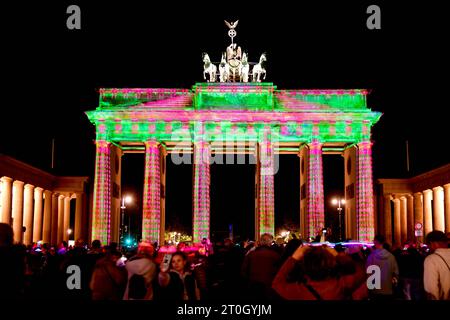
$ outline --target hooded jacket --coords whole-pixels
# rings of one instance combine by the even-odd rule
[[[156,275],[156,267],[155,263],[151,260],[147,258],[135,256],[128,261],[125,266],[128,272],[128,281],[127,285],[123,299],[125,300],[129,300],[128,294],[129,290],[129,286],[131,277],[136,274],[143,276],[146,281],[146,283],[148,290],[146,295],[144,299],[147,300],[153,300],[153,291],[152,282]]]
[[[373,265],[377,265],[380,269],[380,280],[381,288],[371,290],[376,294],[389,295],[393,295],[393,278],[399,275],[399,271],[398,266],[395,258],[390,252],[383,248],[381,249],[375,249],[369,256],[367,260],[366,267]]]

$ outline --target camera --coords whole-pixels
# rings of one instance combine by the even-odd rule
[[[168,271],[170,267],[170,264],[172,256],[171,254],[165,254],[162,262],[160,268],[163,271]]]

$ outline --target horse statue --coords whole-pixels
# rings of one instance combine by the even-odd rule
[[[219,76],[220,82],[227,82],[229,78],[230,68],[226,60],[226,55],[224,52],[222,55],[221,61],[219,65]]]
[[[204,70],[203,73],[205,81],[207,72],[209,75],[209,79],[206,81],[209,82],[216,82],[216,78],[217,68],[211,61],[208,54],[207,53],[203,53]]]
[[[240,68],[240,82],[248,82],[249,78],[249,71],[250,67],[248,61],[247,55],[244,51],[242,58],[242,60]]]
[[[264,80],[266,76],[266,71],[263,66],[263,62],[267,61],[266,54],[264,53],[260,56],[259,63],[254,66],[252,72],[252,77],[254,82],[261,82],[261,75],[264,74],[263,78],[262,79]]]

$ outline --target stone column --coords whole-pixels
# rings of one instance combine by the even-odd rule
[[[434,188],[433,189],[433,230],[438,230],[444,232],[445,230],[445,223],[444,202],[444,191],[443,187],[439,186]]]
[[[392,245],[392,218],[391,205],[392,197],[390,194],[384,196],[384,224],[385,228],[384,232],[388,243]]]
[[[308,190],[307,194],[308,198],[307,203],[306,225],[307,235],[309,237],[314,237],[318,235],[325,224],[324,207],[323,178],[322,153],[322,144],[317,141],[314,141],[309,144],[309,159],[308,182]]]
[[[274,148],[269,136],[268,133],[258,145],[258,155],[257,159],[258,163],[257,170],[259,188],[258,189],[258,208],[256,221],[257,225],[256,228],[257,232],[256,237],[258,240],[262,234],[267,233],[274,235],[275,230],[274,219],[274,179],[275,161]]]
[[[83,194],[81,193],[77,193],[75,194],[76,198],[75,221],[74,232],[74,237],[75,241],[81,238],[82,238],[82,227],[83,199]]]
[[[10,225],[11,224],[12,208],[12,178],[4,176],[1,179],[2,190],[1,199],[1,211],[0,222],[5,223]]]
[[[423,191],[424,212],[424,236],[425,238],[427,234],[433,230],[432,210],[432,206],[431,202],[433,195],[431,190],[428,189]]]
[[[23,200],[24,186],[24,182],[15,180],[13,183],[12,214],[13,220],[14,242],[18,243],[22,243],[23,235],[22,229],[23,225]]]
[[[161,208],[160,215],[160,228],[159,243],[162,244],[164,243],[165,235],[165,224],[166,200],[165,202],[166,194],[166,158],[167,152],[164,146],[160,144],[160,178],[161,182],[160,195],[160,204]]]
[[[33,233],[33,242],[37,243],[38,241],[43,240],[42,236],[43,220],[43,189],[37,186],[34,190],[34,212]]]
[[[418,193],[414,193],[414,225],[417,223],[421,223],[422,225],[422,230],[421,228],[422,233],[424,231],[423,228],[424,221],[423,220],[423,196],[421,192],[416,192]],[[420,241],[421,240],[424,239],[419,237]]]
[[[407,200],[405,196],[401,196],[403,197],[400,197],[400,214],[401,234],[401,245],[402,245],[406,242],[407,238]]]
[[[194,144],[194,163],[193,168],[194,172],[193,177],[194,177],[193,194],[193,243],[199,243],[204,238],[210,238],[210,158],[210,146],[208,142],[202,141],[196,141]]]
[[[306,223],[307,205],[307,189],[309,161],[309,149],[306,144],[300,145],[300,150],[298,155],[300,159],[300,189],[299,187],[300,193],[300,232],[301,238],[307,239],[307,227]]]
[[[159,143],[155,140],[150,140],[145,142],[145,168],[143,200],[142,236],[142,240],[148,240],[152,242],[159,242],[160,238],[161,207],[161,202],[160,191],[161,187],[160,170],[160,154]]]
[[[358,144],[358,173],[357,184],[358,196],[357,201],[358,205],[357,215],[357,219],[358,241],[372,241],[375,235],[374,201],[372,170],[372,154],[371,149],[372,143],[369,141],[364,141]]]
[[[444,193],[445,211],[445,219],[446,233],[449,233],[450,231],[450,183],[443,185],[444,189]]]
[[[64,239],[64,200],[65,196],[63,195],[59,195],[58,200],[58,215],[57,234],[57,245],[59,245]]]
[[[59,194],[55,193],[52,194],[51,205],[51,245],[57,245],[58,239],[58,200]]]
[[[346,147],[343,153],[344,159],[344,174],[345,196],[346,203],[345,204],[345,239],[351,239],[355,240],[358,239],[356,222],[357,220],[357,201],[358,197],[357,190],[357,186],[358,164],[357,160],[358,152],[356,145]]]
[[[414,199],[412,195],[408,194],[407,196],[406,194],[407,206],[407,238],[409,241],[413,241],[414,239]]]
[[[393,245],[398,246],[401,244],[401,217],[400,200],[399,198],[395,198],[394,200],[393,198],[394,206],[394,238]]]
[[[92,240],[100,240],[102,245],[107,245],[110,241],[111,232],[110,228],[111,224],[111,178],[110,155],[111,154],[110,147],[110,143],[104,140],[97,140],[96,145],[96,163],[94,183],[93,209],[92,222]]]
[[[24,204],[23,213],[24,219],[23,224],[25,227],[25,232],[23,238],[23,242],[26,246],[32,244],[33,228],[33,214],[34,200],[33,202],[34,196],[34,186],[30,184],[26,184],[24,187]]]
[[[52,227],[51,229],[52,221],[52,192],[48,190],[44,190],[44,209],[43,226],[42,239],[43,243],[51,243],[51,235]]]
[[[63,202],[64,200],[64,215],[63,234],[63,239],[68,242],[70,235],[68,232],[68,231],[70,228],[70,202],[71,198],[69,196],[65,196]]]

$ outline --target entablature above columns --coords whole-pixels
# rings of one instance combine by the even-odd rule
[[[161,121],[155,122],[130,122],[122,119],[119,125],[117,121],[99,121],[97,128],[97,140],[135,142],[140,143],[152,139],[171,142],[177,141],[182,142],[190,142],[198,140],[201,135],[202,140],[213,142],[238,141],[251,141],[256,142],[261,141],[265,128],[269,128],[271,133],[271,139],[280,143],[299,142],[305,142],[309,143],[316,140],[322,143],[357,143],[370,140],[370,124],[366,122],[331,121],[293,122],[288,121],[280,122],[242,122],[222,120],[201,122],[193,121],[182,122],[176,120],[168,122]],[[198,131],[201,126],[202,132]]]

